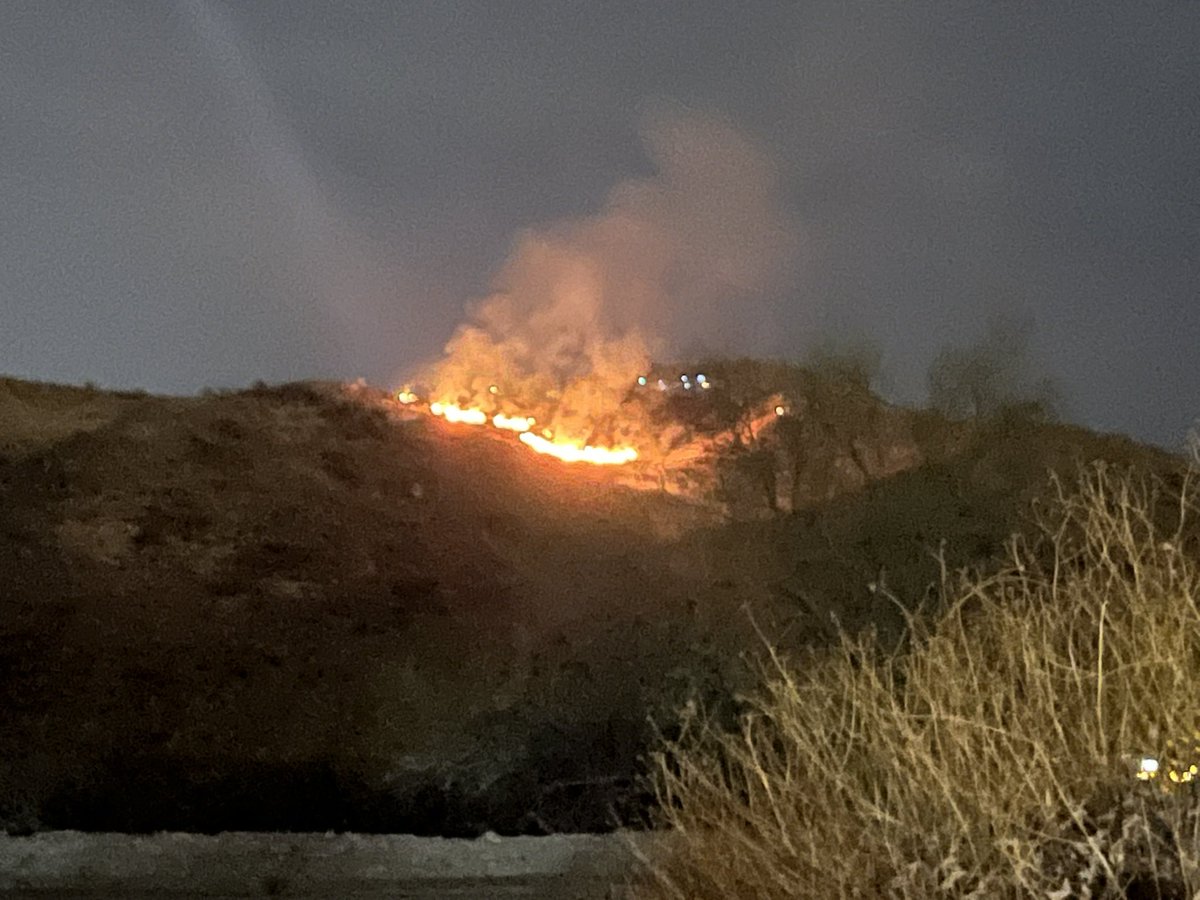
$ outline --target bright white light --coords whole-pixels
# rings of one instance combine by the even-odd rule
[[[646,376],[640,376],[636,379],[639,386],[644,386],[647,384],[647,380]]]
[[[498,413],[493,417],[492,422],[494,426],[500,429],[518,432],[525,432],[529,430],[536,421],[533,417],[515,416],[509,416],[503,413]]]
[[[1157,759],[1150,757],[1140,759],[1139,768],[1141,772],[1150,773],[1156,773],[1159,768],[1159,762]]]
[[[455,404],[449,404],[438,402],[430,403],[430,411],[433,415],[445,418],[447,421],[458,424],[481,425],[486,424],[488,418],[485,413],[477,409],[465,409]]]
[[[680,377],[681,382],[686,383],[689,381],[689,377],[685,374],[682,374]]]

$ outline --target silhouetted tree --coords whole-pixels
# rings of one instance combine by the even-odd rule
[[[977,341],[964,347],[945,347],[937,354],[930,367],[927,377],[930,405],[947,416],[988,418],[1017,413],[1040,418],[1054,416],[1058,405],[1058,393],[1051,379],[1033,375],[1034,368],[1029,352],[1033,329],[1033,320],[999,317],[992,320],[985,332]]]
[[[827,338],[810,349],[803,359],[803,366],[817,375],[829,380],[846,382],[867,390],[878,387],[877,383],[882,371],[882,350],[876,342],[866,338]]]

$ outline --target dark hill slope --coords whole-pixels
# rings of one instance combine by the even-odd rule
[[[0,746],[0,818],[11,827],[380,829],[460,833],[602,826],[629,791],[648,710],[727,683],[738,653],[755,640],[740,607],[746,602],[795,641],[822,637],[833,613],[850,625],[891,622],[865,585],[881,575],[905,597],[918,597],[937,572],[927,550],[944,537],[952,564],[993,555],[1052,470],[1099,458],[1171,471],[1181,462],[1122,441],[1071,429],[1019,424],[970,429],[879,406],[848,418],[840,404],[805,402],[808,418],[791,431],[733,442],[711,423],[659,420],[676,431],[664,455],[637,472],[569,467],[533,455],[512,441],[405,415],[378,394],[331,385],[296,385],[188,399],[134,396],[0,380]],[[804,491],[789,481],[796,512],[731,495],[756,452],[798,473],[835,471],[834,463],[803,469],[804,434],[811,459],[886,458],[877,435],[914,444],[922,461],[895,474],[853,478],[834,492]],[[645,473],[681,454],[725,493],[670,494]],[[778,392],[766,383],[740,405],[743,411]]]

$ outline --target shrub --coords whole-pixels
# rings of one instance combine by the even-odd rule
[[[813,346],[803,360],[803,367],[829,381],[849,383],[863,390],[876,389],[882,373],[883,353],[878,344],[868,338],[828,338]]]
[[[837,647],[790,658],[772,651],[764,664],[764,682],[733,730],[718,728],[698,709],[685,716],[683,731],[654,754],[651,781],[659,802],[659,823],[676,832],[651,864],[653,878],[639,889],[645,897],[1031,897],[1192,896],[1200,889],[1200,838],[1194,782],[1199,761],[1200,576],[1189,518],[1196,498],[1188,481],[1172,495],[1159,484],[1097,466],[1082,473],[1076,490],[1057,489],[1053,506],[1040,516],[1041,540],[1010,543],[1008,565],[991,574],[943,574],[940,614],[909,613],[905,649],[887,655],[868,637],[843,636]]]
[[[1053,419],[1061,403],[1057,388],[1049,377],[1036,378],[1031,375],[1034,369],[1030,351],[1033,332],[1031,322],[1010,318],[998,318],[991,322],[983,336],[967,347],[945,347],[936,355],[927,374],[927,383],[931,407],[944,415],[954,418],[1028,417],[1035,419]]]

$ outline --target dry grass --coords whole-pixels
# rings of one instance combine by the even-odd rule
[[[867,638],[845,637],[834,650],[790,659],[771,653],[760,693],[748,699],[735,731],[718,729],[700,710],[687,717],[682,735],[656,754],[653,778],[664,825],[677,833],[672,852],[650,861],[656,877],[639,891],[644,897],[1193,897],[1200,888],[1200,842],[1192,763],[1200,763],[1200,569],[1190,520],[1198,496],[1188,480],[1176,490],[1099,467],[1089,469],[1040,517],[1041,541],[1011,543],[1008,565],[993,574],[943,576],[941,614],[911,616],[907,651],[887,657]],[[1143,772],[1143,757],[1160,761],[1157,773]]]
[[[104,392],[91,387],[78,387],[26,382],[0,376],[0,457],[17,459],[46,448],[79,433],[97,430],[112,421],[125,406],[139,398],[131,392],[120,393]]]

